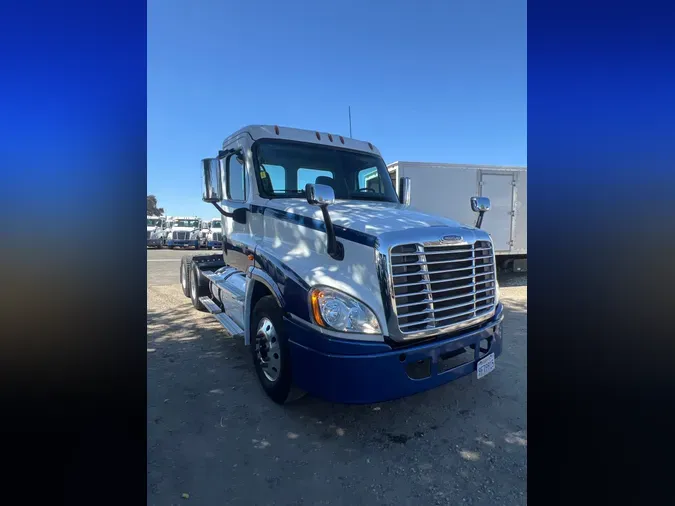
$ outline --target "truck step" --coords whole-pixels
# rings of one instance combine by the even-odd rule
[[[226,332],[230,337],[243,337],[244,330],[225,313],[222,310],[209,296],[204,296],[199,298],[200,301],[204,306],[220,323]]]
[[[222,312],[221,308],[209,297],[207,296],[203,296],[199,298],[200,301],[211,314],[218,314]]]
[[[226,332],[231,337],[238,338],[244,336],[244,330],[239,327],[230,317],[223,312],[214,315],[216,319],[220,322]]]

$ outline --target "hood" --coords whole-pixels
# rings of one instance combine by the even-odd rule
[[[450,219],[422,212],[398,203],[344,200],[337,200],[328,209],[333,224],[353,230],[376,236],[391,232],[432,227],[436,226],[474,230],[474,227],[464,225]],[[322,213],[318,206],[311,205],[304,201],[297,199],[273,199],[267,202],[267,206],[273,208],[323,221]]]

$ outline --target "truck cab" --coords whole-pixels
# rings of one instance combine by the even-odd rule
[[[164,224],[165,218],[160,216],[146,216],[147,236],[147,247],[160,248],[162,244]]]
[[[167,220],[167,227],[164,236],[164,245],[171,249],[178,247],[192,247],[196,249],[198,246],[198,241],[193,236],[194,231],[199,229],[201,220],[197,217],[172,217]]]
[[[248,126],[226,138],[216,156],[202,160],[204,201],[212,203],[221,213],[223,254],[182,257],[180,275],[183,292],[197,309],[214,314],[228,337],[242,338],[249,347],[260,385],[271,399],[282,404],[304,391],[334,402],[369,403],[389,400],[423,391],[475,372],[479,378],[492,371],[502,348],[503,308],[500,299],[491,237],[479,227],[484,213],[489,210],[489,198],[473,197],[469,203],[478,216],[477,227],[417,211],[410,207],[410,179],[402,179],[398,196],[379,150],[371,143],[328,133],[275,126]]]

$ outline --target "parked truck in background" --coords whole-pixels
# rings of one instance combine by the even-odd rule
[[[200,225],[200,218],[194,217],[173,217],[167,218],[166,228],[164,234],[164,246],[173,249],[176,247],[189,247],[198,248],[198,241],[192,237],[194,231],[198,229]]]
[[[400,161],[387,165],[392,181],[396,186],[401,177],[409,177],[415,181],[416,191],[412,197],[411,203],[416,209],[433,214],[454,219],[461,223],[470,224],[474,218],[473,213],[465,206],[466,199],[473,195],[486,195],[490,197],[492,209],[485,219],[483,227],[492,237],[498,264],[501,268],[519,271],[527,271],[527,168],[519,166],[498,166],[411,162]]]
[[[203,200],[213,204],[221,214],[224,252],[210,255],[185,255],[180,262],[181,287],[196,309],[212,313],[229,337],[241,337],[248,346],[259,382],[270,399],[282,404],[304,391],[334,402],[369,403],[393,399],[423,391],[475,372],[479,379],[492,371],[502,350],[503,307],[500,301],[492,239],[480,226],[490,200],[482,196],[465,200],[477,215],[476,226],[463,225],[450,219],[410,208],[410,178],[401,178],[398,196],[379,151],[373,144],[334,134],[274,126],[248,126],[226,138],[216,157],[203,159]]]
[[[146,216],[147,236],[147,247],[161,248],[163,239],[163,234],[164,224],[165,218],[156,216]]]
[[[204,239],[204,247],[210,250],[214,249],[222,249],[223,243],[222,239],[222,235],[221,218],[213,218],[205,222],[205,229],[206,231]]]
[[[208,220],[199,219],[199,224],[196,229],[192,231],[189,238],[193,241],[197,241],[197,249],[204,248],[206,247],[206,235],[209,230],[208,227]]]

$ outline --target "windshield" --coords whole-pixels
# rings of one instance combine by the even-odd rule
[[[172,223],[171,227],[175,227],[196,228],[200,225],[198,220],[176,220]]]
[[[213,221],[211,225],[211,228],[221,228],[221,222],[219,221]]]
[[[268,198],[305,198],[304,188],[307,183],[323,184],[333,187],[336,199],[369,200],[391,202],[399,202],[385,164],[381,157],[366,153],[296,142],[266,140],[257,142],[255,151],[256,167],[256,176],[261,196]]]
[[[159,219],[147,219],[147,226],[159,226],[161,220]]]

